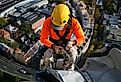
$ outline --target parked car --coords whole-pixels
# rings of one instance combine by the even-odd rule
[[[12,55],[14,51],[14,50],[5,44],[4,43],[0,43],[0,55],[2,55],[8,58],[9,59],[11,59],[13,55]]]
[[[9,47],[3,43],[0,43],[0,51],[5,52],[6,52],[11,48]]]

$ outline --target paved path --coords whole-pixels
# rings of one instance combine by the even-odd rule
[[[37,71],[33,69],[25,66],[23,65],[21,65],[17,63],[7,59],[7,58],[4,57],[0,55],[0,70],[14,76],[19,76],[21,78],[28,80],[36,80],[34,78],[34,74],[32,74],[36,72]],[[19,72],[18,70],[22,68],[22,69],[26,69],[30,74],[24,74]]]

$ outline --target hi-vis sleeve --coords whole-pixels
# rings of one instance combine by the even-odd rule
[[[74,34],[76,37],[77,45],[84,43],[85,39],[84,33],[82,28],[80,24],[77,20],[74,21],[76,21],[75,25],[76,24],[74,28]]]
[[[40,40],[45,46],[50,47],[52,47],[50,46],[54,43],[52,42],[48,39],[50,35],[50,29],[49,31],[48,21],[46,19],[45,21],[42,28],[40,35]]]

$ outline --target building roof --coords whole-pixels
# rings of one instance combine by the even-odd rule
[[[27,38],[25,35],[20,38],[22,42],[24,42],[28,39]]]
[[[81,1],[76,4],[80,5],[80,8],[81,10],[86,9],[86,4],[82,1]]]
[[[10,3],[16,0],[1,0],[0,2],[0,6],[9,4]]]
[[[96,4],[99,5],[103,5],[103,0],[96,0]]]
[[[16,32],[18,29],[19,28],[9,25],[5,27],[5,29],[11,32]]]
[[[10,32],[5,31],[7,30],[1,29],[0,30],[0,35],[4,37],[11,34],[8,33]]]
[[[26,62],[30,59],[37,53],[38,49],[41,44],[39,40],[38,42],[33,45],[27,52],[24,56]]]
[[[32,29],[36,29],[41,26],[42,26],[45,20],[45,16],[41,18],[34,23],[32,25]],[[40,29],[41,29],[41,28],[40,27]],[[38,28],[38,30],[39,30],[39,29]]]
[[[26,13],[21,15],[21,17],[30,22],[30,24],[32,24],[36,22],[36,21],[40,19],[45,15],[41,14],[38,14],[34,12],[28,12]]]

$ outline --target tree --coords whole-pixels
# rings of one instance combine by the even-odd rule
[[[114,0],[104,0],[104,8],[111,14],[115,12],[116,10],[117,12],[117,6],[118,8],[117,2]]]
[[[101,14],[98,7],[97,9],[96,7],[95,17],[96,19],[100,18]]]
[[[12,42],[14,43],[10,43],[12,44],[12,48],[16,49],[17,47],[18,49],[19,45],[17,42]]]
[[[89,4],[90,0],[79,0],[82,1],[87,4]]]
[[[107,6],[110,5],[110,4],[112,0],[103,0],[104,8],[107,9]]]
[[[112,14],[113,13],[117,11],[117,6],[113,1],[111,4],[107,6],[107,11]]]
[[[27,34],[34,32],[32,30],[32,26],[27,22],[26,22],[21,25],[21,29],[19,30],[26,32],[24,33],[29,33]]]
[[[14,49],[19,47],[21,45],[19,43],[15,42],[12,43],[8,40],[2,37],[0,37],[0,43],[3,43],[12,48],[14,48]]]
[[[4,76],[4,74],[1,70],[0,73],[0,81]]]
[[[95,51],[94,50],[95,46],[92,44],[89,49],[87,53],[91,53]]]
[[[35,34],[32,34],[31,39],[34,40],[35,40],[36,36]]]
[[[1,17],[0,20],[0,28],[7,24],[8,24],[8,22],[5,18]]]
[[[20,82],[21,78],[18,76],[16,76],[15,81],[16,82]]]

